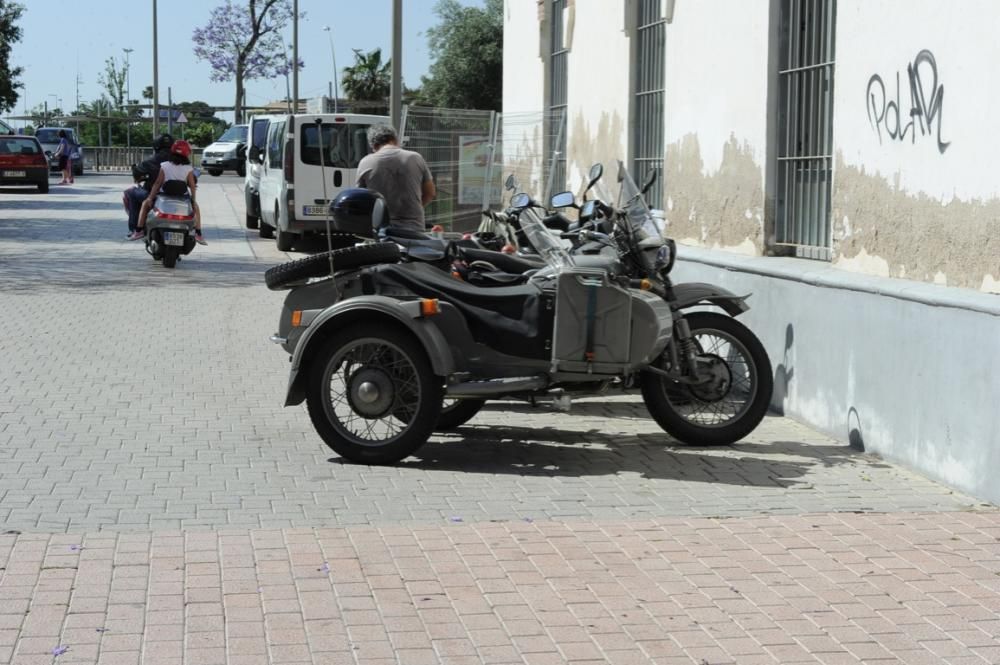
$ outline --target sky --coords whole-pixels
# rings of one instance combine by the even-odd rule
[[[63,110],[75,109],[77,90],[75,80],[79,74],[79,98],[81,103],[98,98],[103,90],[97,79],[108,57],[125,58],[124,48],[130,48],[130,98],[141,98],[141,90],[152,83],[152,0],[18,0],[26,9],[20,23],[24,33],[20,42],[13,46],[12,64],[23,67],[21,97],[9,115],[20,115],[26,110],[47,101],[51,108],[60,102]],[[336,65],[341,70],[354,62],[353,48],[368,51],[381,46],[385,60],[391,55],[391,0],[299,0],[299,10],[307,15],[299,23],[299,56],[306,64],[299,74],[299,92],[302,99],[326,94],[333,70],[329,34],[333,37]],[[208,63],[195,58],[191,38],[194,29],[206,25],[211,11],[222,0],[158,0],[158,46],[160,103],[166,105],[168,86],[175,101],[204,101],[215,106],[234,104],[235,82],[212,82]],[[403,81],[414,88],[430,66],[425,30],[439,22],[433,11],[435,0],[403,0]],[[248,106],[285,98],[285,78],[247,81]],[[482,0],[458,0],[463,6],[482,6]],[[291,25],[284,32],[290,49]],[[232,112],[217,115],[232,121]],[[329,24],[331,33],[322,30]]]

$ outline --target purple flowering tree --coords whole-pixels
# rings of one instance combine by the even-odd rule
[[[225,0],[224,4],[213,9],[208,25],[193,32],[194,53],[200,59],[208,62],[212,69],[211,80],[222,82],[235,79],[235,117],[237,122],[242,121],[244,84],[245,80],[287,75],[291,70],[293,62],[284,48],[280,32],[293,16],[291,0],[246,0],[245,4],[238,0]],[[300,70],[304,65],[301,58],[297,64]]]

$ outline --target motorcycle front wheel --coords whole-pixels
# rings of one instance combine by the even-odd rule
[[[339,332],[331,337],[313,360],[307,388],[307,408],[314,426],[327,445],[343,458],[358,463],[378,465],[395,463],[409,456],[425,443],[433,432],[441,409],[443,390],[441,381],[434,374],[423,348],[407,333],[377,324],[360,324]]]
[[[681,442],[697,445],[729,445],[749,435],[766,415],[770,402],[773,385],[770,361],[762,344],[750,330],[731,317],[713,312],[696,312],[685,315],[707,380],[697,385],[681,384],[651,372],[644,372],[640,379],[641,392],[650,414],[662,429]]]

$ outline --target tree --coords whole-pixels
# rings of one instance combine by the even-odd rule
[[[105,70],[98,78],[98,82],[104,87],[108,94],[115,109],[121,109],[125,103],[126,83],[128,75],[128,64],[123,58],[120,65],[113,56],[106,59],[105,64]]]
[[[353,65],[343,68],[342,87],[349,99],[355,101],[384,101],[390,93],[391,81],[391,59],[382,64],[381,57],[381,49],[378,48],[366,54],[354,48],[355,61]]]
[[[235,118],[240,122],[243,114],[244,81],[260,78],[270,78],[287,73],[291,65],[284,51],[280,31],[294,15],[290,0],[248,0],[248,5],[232,0],[225,0],[225,4],[215,8],[212,12],[207,26],[195,30],[193,34],[194,52],[199,59],[207,61],[212,69],[211,79],[220,82],[235,79]],[[295,65],[300,69],[305,65],[301,59]]]
[[[144,87],[142,94],[143,99],[151,101],[153,100],[153,86],[149,85]]]
[[[422,77],[422,101],[441,107],[502,110],[503,20],[503,0],[485,0],[484,7],[464,7],[456,0],[440,0],[433,9],[442,23],[427,30],[429,50],[433,62],[429,69],[429,75]]]
[[[21,40],[22,30],[16,24],[22,15],[24,10],[23,5],[7,0],[0,0],[0,111],[6,111],[14,107],[19,97],[18,89],[24,86],[19,80],[24,68],[10,66],[11,45]]]

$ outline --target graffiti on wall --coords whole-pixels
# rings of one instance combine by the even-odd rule
[[[891,98],[887,92],[885,83],[879,74],[872,75],[868,82],[866,93],[866,104],[869,121],[882,144],[883,133],[892,141],[906,141],[908,134],[912,144],[916,142],[918,131],[921,136],[933,136],[936,128],[937,148],[942,155],[951,143],[942,140],[944,86],[939,80],[935,56],[928,50],[924,49],[919,52],[912,62],[907,65],[907,76],[909,84],[909,122],[904,125],[905,116],[902,107],[900,73],[896,73],[895,98]]]

